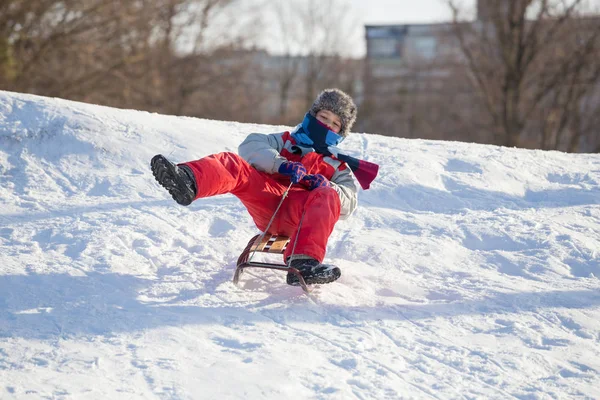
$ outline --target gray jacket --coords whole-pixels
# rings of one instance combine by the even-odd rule
[[[268,134],[251,133],[239,146],[238,151],[239,155],[257,170],[272,174],[278,172],[280,165],[289,160],[280,153],[285,149],[292,153],[301,151],[303,156],[313,151],[312,149],[299,146],[295,146],[289,141],[284,142],[285,131],[284,133]],[[330,179],[331,185],[336,191],[339,196],[341,204],[341,210],[340,219],[346,219],[353,213],[357,206],[357,187],[350,169],[346,166],[342,171],[338,168],[344,164],[340,161],[330,157],[323,157],[323,161],[333,167],[335,171]]]

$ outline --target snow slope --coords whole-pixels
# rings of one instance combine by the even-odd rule
[[[276,132],[284,128],[158,115],[0,91],[0,399],[294,399],[507,398],[530,399],[600,398],[600,155],[575,155],[460,143],[401,139],[356,133],[343,143],[351,154],[381,164],[381,171],[371,190],[360,193],[360,207],[351,219],[338,223],[329,243],[327,260],[343,267],[340,281],[317,288],[312,298],[285,284],[281,272],[257,270],[245,273],[240,289],[231,283],[236,258],[256,230],[241,204],[231,195],[199,200],[187,208],[176,205],[149,172],[149,159],[160,152],[179,162],[222,151],[233,151],[249,132]]]

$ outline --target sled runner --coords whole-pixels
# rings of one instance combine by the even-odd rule
[[[268,234],[264,235],[260,234],[253,237],[248,243],[246,247],[239,257],[237,263],[237,267],[233,279],[233,283],[237,285],[240,277],[245,268],[262,268],[279,270],[291,273],[297,276],[300,285],[305,292],[309,293],[310,291],[303,277],[298,269],[290,267],[284,264],[269,263],[263,262],[251,261],[252,255],[257,252],[277,254],[283,254],[290,241],[289,237]]]

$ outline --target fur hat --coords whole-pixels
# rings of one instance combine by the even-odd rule
[[[340,117],[341,123],[340,135],[344,136],[348,136],[349,132],[356,120],[357,108],[352,98],[344,92],[338,89],[325,89],[318,95],[309,111],[310,114],[315,117],[318,112],[322,110],[328,110]]]

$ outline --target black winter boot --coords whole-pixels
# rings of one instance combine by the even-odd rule
[[[336,280],[341,276],[341,272],[339,268],[333,265],[321,264],[316,259],[310,258],[300,258],[298,259],[292,259],[289,266],[298,269],[305,281],[306,285],[317,284],[323,284],[330,283]],[[299,281],[296,275],[288,272],[286,281],[288,285],[299,286]]]
[[[178,166],[172,163],[160,154],[153,157],[151,161],[151,168],[156,181],[167,190],[178,204],[186,206],[192,203],[196,196],[197,188],[194,176],[192,171],[188,166],[184,165]]]

